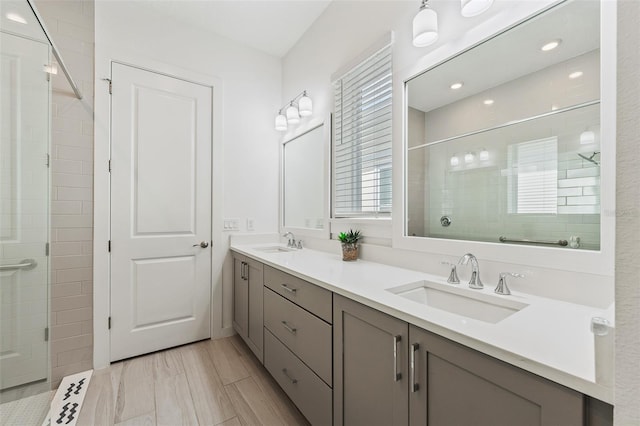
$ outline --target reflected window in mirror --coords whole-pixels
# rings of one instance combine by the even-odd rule
[[[320,125],[284,143],[282,152],[283,162],[282,178],[283,182],[282,195],[282,223],[285,228],[300,229],[321,230],[325,228],[326,211],[325,182],[325,159],[326,153],[324,125]]]
[[[410,236],[493,242],[499,242],[500,238],[554,243],[567,240],[567,247],[594,250],[600,250],[600,2],[567,1],[431,69],[407,82],[407,133],[406,218],[405,235]],[[552,41],[558,44],[553,48],[547,44]]]

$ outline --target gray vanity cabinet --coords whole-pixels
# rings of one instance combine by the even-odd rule
[[[409,374],[410,426],[464,425],[491,426],[564,425],[583,425],[583,395],[575,391],[416,327],[410,325],[409,338]]]
[[[259,262],[252,260],[247,257],[235,254],[234,257],[234,271],[233,292],[234,300],[233,323],[234,329],[243,339],[259,360],[263,363],[263,265]]]
[[[338,295],[334,294],[334,426],[377,425],[408,425],[408,365],[407,360],[408,324],[405,322]]]

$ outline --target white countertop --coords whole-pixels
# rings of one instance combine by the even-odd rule
[[[367,261],[343,262],[339,254],[328,253],[309,249],[272,253],[260,251],[261,247],[273,247],[273,244],[232,245],[232,250],[393,316],[551,380],[606,402],[613,403],[613,388],[596,382],[594,334],[590,330],[591,318],[597,316],[606,318],[611,321],[612,310],[606,311],[592,307],[539,297],[513,291],[511,296],[495,295],[493,282],[482,290],[470,290],[464,282],[454,287],[474,293],[481,292],[487,297],[503,298],[524,303],[528,306],[495,324],[468,318],[424,305],[404,298],[385,290],[398,286],[424,280],[450,285],[446,283],[446,277],[442,277]]]

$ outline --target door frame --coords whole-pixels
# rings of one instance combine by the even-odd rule
[[[134,53],[112,52],[110,47],[96,45],[95,77],[94,176],[93,292],[93,359],[94,369],[106,368],[110,363],[110,332],[108,328],[108,320],[110,313],[110,255],[108,251],[111,218],[110,211],[111,193],[108,161],[110,157],[111,131],[111,97],[109,93],[109,82],[103,79],[111,79],[111,67],[114,62],[157,73],[209,87],[212,91],[212,153],[211,166],[212,174],[211,237],[213,242],[211,253],[211,338],[217,338],[233,334],[233,330],[223,329],[222,274],[226,244],[223,243],[223,208],[222,204],[223,186],[223,140],[222,117],[223,89],[222,80],[214,76],[199,73],[171,64],[159,61]]]

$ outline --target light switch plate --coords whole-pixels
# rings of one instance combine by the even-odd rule
[[[240,219],[234,218],[225,218],[223,223],[224,229],[222,230],[227,231],[239,231],[240,227]]]
[[[247,232],[248,231],[254,231],[255,227],[255,219],[253,218],[247,218],[246,225]]]

